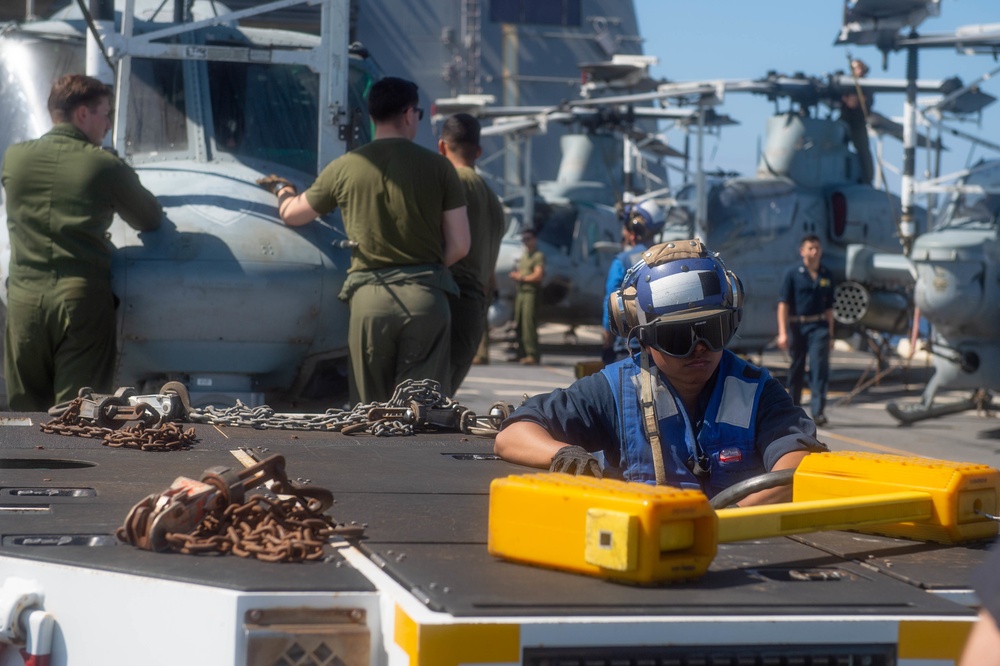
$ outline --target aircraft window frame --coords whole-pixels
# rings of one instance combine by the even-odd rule
[[[367,70],[363,61],[357,61],[350,57],[348,84],[348,102],[351,130],[347,138],[347,151],[353,150],[372,141],[374,137],[374,125],[367,111],[367,101],[370,90],[378,78]]]
[[[137,162],[157,161],[167,159],[185,159],[193,156],[197,148],[197,129],[188,103],[199,98],[193,86],[197,85],[197,74],[192,63],[181,60],[134,58],[131,64],[128,105],[125,127],[126,136],[124,142],[126,156]],[[171,94],[156,94],[166,90],[160,85],[173,81]],[[154,77],[155,83],[151,83],[143,77]],[[151,119],[158,122],[148,123]]]
[[[708,218],[710,222],[715,249],[720,251],[740,245],[750,238],[760,242],[772,239],[792,229],[798,214],[798,198],[793,188],[783,191],[759,190],[738,185],[731,185],[712,189],[708,202]]]
[[[319,75],[303,65],[230,62],[207,62],[205,72],[208,99],[206,128],[210,128],[210,141],[213,158],[271,162],[312,175],[317,173],[319,143]],[[235,145],[227,146],[226,134],[234,124],[232,136]]]
[[[621,242],[621,236],[615,237],[602,223],[604,214],[614,216],[614,212],[607,213],[595,208],[587,206],[579,207],[577,220],[578,236],[581,240],[580,247],[581,258],[586,259],[600,254],[593,249],[598,242]]]

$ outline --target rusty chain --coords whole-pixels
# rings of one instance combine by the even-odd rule
[[[398,385],[388,402],[358,403],[352,410],[328,409],[322,414],[278,413],[269,406],[248,407],[239,400],[230,408],[191,408],[185,388],[175,381],[165,385],[164,390],[185,405],[178,413],[160,414],[144,402],[129,408],[125,399],[135,391],[125,388],[119,389],[114,398],[94,396],[89,389],[81,389],[79,397],[50,410],[56,417],[39,427],[45,433],[101,439],[105,446],[132,448],[148,451],[162,451],[189,448],[196,440],[194,428],[183,430],[174,421],[179,419],[198,424],[265,429],[341,432],[348,435],[365,433],[380,437],[412,435],[419,431],[448,430],[483,436],[495,436],[501,423],[514,410],[510,404],[494,402],[488,416],[482,417],[444,395],[438,381],[426,380],[406,380]],[[96,408],[93,401],[103,398]],[[163,396],[144,396],[152,400]]]
[[[263,494],[250,496],[245,503],[231,503],[222,510],[208,514],[192,533],[168,533],[165,538],[171,549],[182,554],[228,554],[270,562],[298,562],[318,560],[324,557],[324,547],[332,536],[355,537],[362,535],[363,527],[350,525],[339,525],[328,516],[311,511],[295,497],[279,498]]]
[[[163,492],[147,496],[132,508],[116,536],[121,541],[146,550],[187,554],[229,554],[271,562],[300,562],[322,559],[326,545],[331,537],[356,538],[363,534],[364,528],[355,524],[338,524],[324,513],[333,503],[333,494],[322,487],[292,483],[286,474],[284,456],[274,455],[244,469],[213,467],[205,470],[200,481],[180,476]]]
[[[40,425],[40,429],[45,433],[96,439],[101,439],[103,445],[115,448],[131,448],[147,451],[167,451],[190,448],[197,441],[194,428],[183,429],[174,422],[162,421],[155,425],[148,425],[142,421],[127,423],[116,429],[98,426],[81,415],[81,408],[85,399],[82,395],[69,402],[62,410],[60,414],[48,422]]]

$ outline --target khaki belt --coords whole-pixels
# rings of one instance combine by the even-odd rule
[[[826,316],[824,312],[823,314],[796,316],[790,316],[788,319],[789,323],[801,324],[802,323],[812,323],[824,321],[826,320]]]

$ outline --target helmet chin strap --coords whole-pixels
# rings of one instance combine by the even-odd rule
[[[641,352],[641,402],[643,413],[643,420],[645,432],[651,447],[657,485],[666,485],[666,476],[657,417],[655,407],[655,402],[653,388],[653,377],[650,367],[650,355],[647,349],[643,348]]]

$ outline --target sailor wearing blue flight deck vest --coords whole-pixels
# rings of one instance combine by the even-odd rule
[[[608,306],[608,300],[620,287],[627,270],[637,262],[652,243],[653,238],[662,230],[665,224],[665,215],[662,207],[651,199],[638,204],[627,204],[624,211],[622,235],[625,249],[616,256],[610,265],[606,281],[602,323],[604,329],[602,349],[602,360],[606,365],[629,355],[629,341],[616,336],[611,329]],[[638,343],[633,340],[632,351],[638,350]]]
[[[641,351],[567,387],[531,398],[504,423],[495,443],[495,452],[510,462],[580,474],[615,477],[631,481],[703,490],[710,498],[736,483],[772,471],[792,469],[810,452],[827,450],[816,438],[816,427],[766,369],[754,366],[725,349],[738,328],[742,312],[743,289],[739,279],[696,239],[653,245],[628,272],[619,290],[610,297],[609,314],[616,335],[638,339]],[[788,486],[760,490],[739,501],[742,506],[790,499]],[[603,453],[603,466],[594,454]]]

